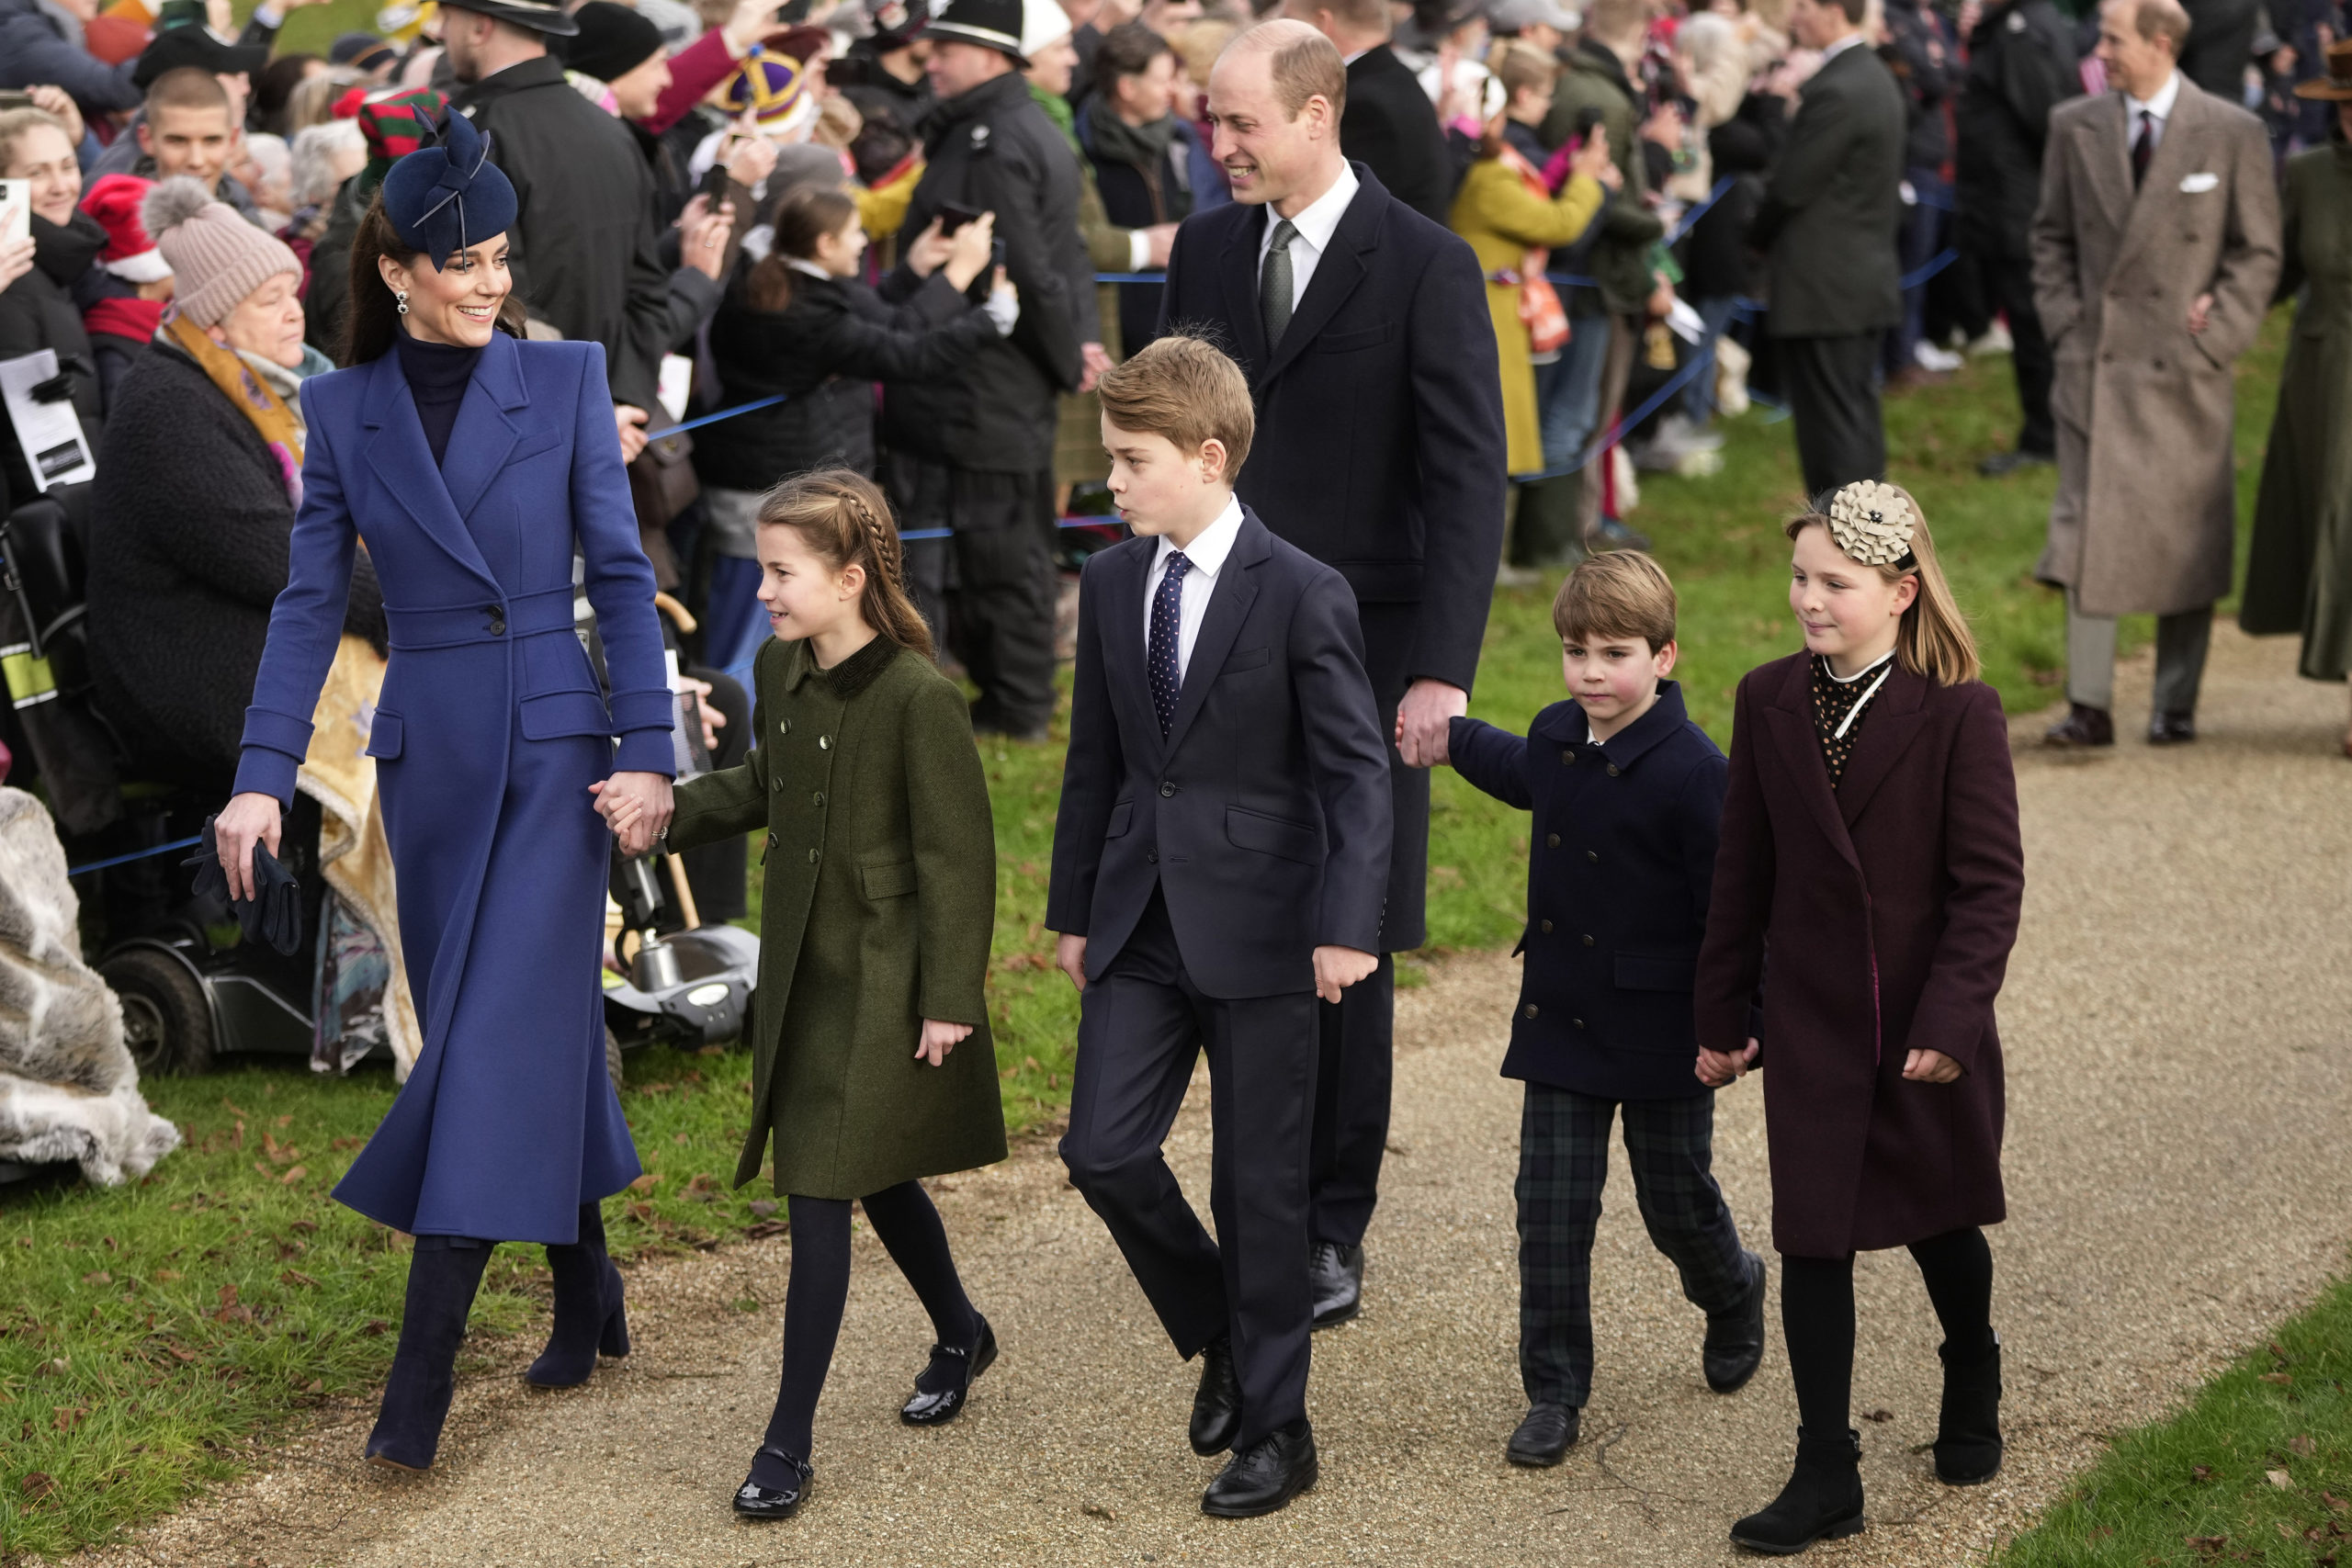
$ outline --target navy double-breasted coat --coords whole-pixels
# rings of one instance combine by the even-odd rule
[[[390,1112],[335,1190],[339,1201],[404,1232],[570,1245],[577,1239],[577,1205],[619,1191],[640,1169],[605,1068],[599,972],[609,840],[588,788],[617,769],[670,773],[672,708],[645,558],[616,439],[602,347],[587,343],[526,343],[494,335],[478,360],[442,463],[435,464],[397,354],[303,383],[305,495],[292,533],[290,581],[277,601],[246,725],[237,787],[290,802],[318,693],[337,647],[356,544],[364,540],[383,590],[391,655],[369,741],[396,871],[404,960],[426,1043]],[[608,704],[573,624],[575,549],[604,641],[612,695]]]

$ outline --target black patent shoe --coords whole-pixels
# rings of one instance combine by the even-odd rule
[[[956,1419],[967,1401],[970,1384],[997,1359],[998,1345],[986,1317],[974,1314],[979,1325],[977,1343],[969,1348],[934,1344],[924,1376],[944,1383],[937,1390],[925,1390],[919,1381],[915,1394],[900,1410],[901,1422],[911,1426],[936,1427]]]
[[[1749,1381],[1759,1366],[1764,1346],[1764,1311],[1767,1284],[1766,1265],[1753,1251],[1743,1254],[1751,1272],[1752,1281],[1748,1295],[1738,1309],[1718,1315],[1711,1315],[1702,1347],[1702,1371],[1710,1390],[1719,1394],[1735,1393]]]
[[[2091,749],[2109,747],[2114,744],[2113,722],[2110,711],[2072,702],[2067,716],[2052,727],[2044,734],[2044,745],[2070,749]]]
[[[1864,1529],[1863,1495],[1859,1472],[1860,1437],[1852,1428],[1836,1437],[1815,1438],[1800,1428],[1796,1460],[1792,1477],[1775,1502],[1764,1510],[1736,1521],[1729,1534],[1734,1545],[1769,1556],[1803,1553],[1815,1540],[1843,1539]]]
[[[2194,713],[2159,713],[2152,715],[2147,739],[2150,745],[2178,745],[2193,742],[2196,738]]]
[[[1933,1445],[1934,1469],[1939,1481],[1953,1486],[1977,1485],[1992,1480],[2001,1469],[2006,1447],[1997,1422],[2002,1390],[1999,1344],[1996,1337],[1990,1353],[1971,1362],[1956,1363],[1947,1346],[1939,1349],[1944,1367],[1943,1393],[1937,1437]]]
[[[1238,1434],[1241,1414],[1241,1395],[1229,1337],[1221,1337],[1202,1349],[1202,1372],[1190,1423],[1189,1440],[1194,1453],[1206,1457],[1228,1450]]]
[[[1352,1319],[1361,1312],[1364,1251],[1363,1247],[1321,1242],[1311,1247],[1308,1266],[1313,1329],[1324,1329]]]
[[[793,1472],[793,1480],[782,1489],[763,1486],[748,1477],[733,1496],[732,1506],[735,1513],[755,1519],[778,1519],[790,1517],[805,1500],[813,1483],[813,1467],[803,1460],[772,1445],[763,1445],[758,1453],[781,1460]]]
[[[1319,1464],[1310,1425],[1304,1417],[1276,1430],[1234,1457],[1203,1495],[1202,1512],[1214,1517],[1232,1518],[1256,1517],[1281,1510],[1298,1495],[1315,1487],[1319,1478]]]
[[[1511,1464],[1532,1468],[1550,1468],[1560,1463],[1580,1435],[1580,1412],[1577,1407],[1539,1401],[1533,1404],[1509,1440],[1505,1456]]]

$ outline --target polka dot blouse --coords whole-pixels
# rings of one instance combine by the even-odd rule
[[[1856,744],[1861,721],[1890,669],[1893,652],[1850,678],[1839,678],[1833,673],[1826,659],[1816,655],[1812,659],[1811,694],[1814,715],[1833,792],[1838,788]]]

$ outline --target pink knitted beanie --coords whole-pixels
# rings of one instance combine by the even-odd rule
[[[141,210],[142,222],[176,277],[175,299],[177,310],[198,327],[213,327],[270,277],[281,273],[300,276],[300,264],[287,244],[245,220],[232,207],[214,198],[197,179],[183,175],[161,182],[145,197]]]

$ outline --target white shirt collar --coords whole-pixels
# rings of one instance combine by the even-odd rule
[[[787,256],[783,259],[789,269],[806,276],[827,281],[836,281],[832,275],[818,265],[804,258]]]
[[[2126,95],[2127,117],[2136,131],[2136,122],[2143,112],[2154,117],[2158,121],[2167,121],[2177,103],[2182,78],[2177,69],[2168,75],[2164,85],[2150,98],[2143,101]]]
[[[1314,249],[1318,255],[1329,248],[1338,225],[1361,186],[1350,163],[1342,160],[1340,175],[1329,190],[1290,220],[1299,237]],[[1283,220],[1270,209],[1261,239],[1261,255],[1270,245],[1275,227]]]
[[[1850,49],[1861,45],[1867,41],[1864,34],[1859,31],[1848,35],[1826,47],[1821,53],[1821,65],[1825,66],[1832,60]]]
[[[1823,671],[1834,682],[1843,684],[1850,684],[1860,681],[1876,671],[1895,657],[1895,649],[1891,649],[1878,660],[1849,676],[1839,676],[1825,659]]]
[[[1213,582],[1236,543],[1243,514],[1238,498],[1231,498],[1214,522],[1182,550],[1190,563],[1191,574]],[[1157,572],[1178,547],[1164,535],[1159,540],[1152,569]]]

